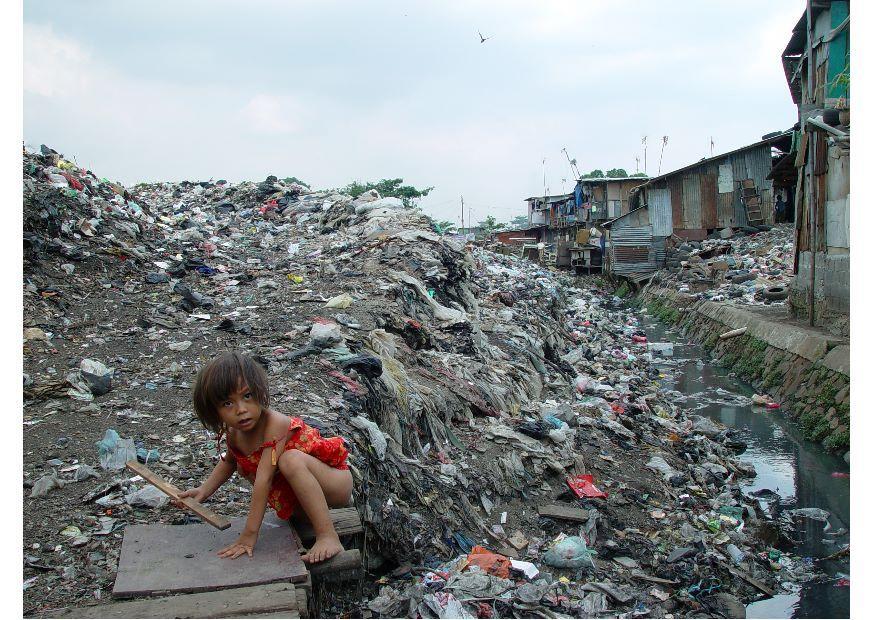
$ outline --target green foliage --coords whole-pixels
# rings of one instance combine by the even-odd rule
[[[502,227],[497,221],[495,217],[489,214],[486,219],[478,223],[477,226],[480,230],[480,234],[485,236],[490,234],[498,229]]]
[[[290,184],[293,183],[298,184],[310,189],[310,185],[304,182],[293,176],[289,176],[291,177],[286,177],[282,179],[284,183]]]
[[[592,178],[603,178],[605,175],[603,171],[599,169],[595,169],[589,173],[581,176],[581,178],[585,179]]]
[[[646,173],[642,172],[637,172],[630,175],[628,175],[632,178],[634,178],[647,177]]]
[[[606,172],[606,177],[619,178],[625,178],[629,176],[627,172],[623,169],[619,168],[614,168],[616,169],[611,169]]]
[[[355,198],[370,190],[374,189],[379,193],[381,197],[395,197],[401,199],[405,207],[412,207],[415,200],[425,196],[434,188],[428,187],[421,190],[409,185],[403,185],[403,178],[397,178],[395,179],[384,179],[378,182],[371,182],[363,183],[355,181],[344,187],[341,191]]]
[[[836,452],[841,451],[843,452],[849,449],[850,443],[850,432],[846,430],[844,431],[836,431],[825,440],[823,446],[829,451]]]
[[[620,286],[615,292],[618,297],[623,298],[629,294],[630,290],[628,283],[624,281]]]
[[[513,218],[510,222],[508,227],[515,228],[524,228],[529,226],[529,219],[527,215],[520,215]]]

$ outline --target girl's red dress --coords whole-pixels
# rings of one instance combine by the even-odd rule
[[[349,468],[347,463],[348,451],[341,437],[323,438],[318,430],[304,423],[300,417],[291,418],[288,431],[291,435],[285,445],[285,450],[296,449],[314,457],[334,468],[344,470]],[[290,519],[298,503],[297,499],[285,476],[276,470],[268,496],[268,503],[281,519]],[[226,438],[227,447],[236,460],[238,473],[253,484],[263,449],[270,446],[275,459],[277,440],[267,441],[249,455],[243,454],[230,445]]]

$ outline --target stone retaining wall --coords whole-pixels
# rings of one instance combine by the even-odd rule
[[[799,425],[807,439],[820,442],[828,451],[848,453],[850,435],[849,346],[844,340],[769,319],[735,306],[698,300],[694,296],[648,285],[639,295],[638,301],[662,321],[678,325],[686,337],[701,344],[719,365],[729,368],[759,391],[769,394]],[[746,326],[746,334],[720,341],[719,334]]]

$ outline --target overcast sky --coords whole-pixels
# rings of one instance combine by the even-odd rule
[[[669,136],[662,164],[663,173],[709,155],[712,136],[717,154],[758,140],[765,133],[790,127],[797,120],[779,58],[804,7],[804,0],[701,2],[494,1],[490,2],[172,1],[24,1],[24,139],[30,145],[45,143],[102,175],[128,183],[157,180],[262,179],[269,174],[298,177],[318,189],[389,177],[436,189],[420,203],[425,211],[441,219],[459,219],[459,196],[464,196],[476,222],[493,213],[501,221],[525,212],[524,197],[544,193],[544,172],[551,194],[572,189],[572,175],[562,148],[577,160],[581,172],[618,167],[634,172],[638,155],[644,168],[642,138],[648,135],[647,172],[657,174],[662,135]]]

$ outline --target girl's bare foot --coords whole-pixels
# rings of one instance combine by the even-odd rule
[[[315,563],[327,560],[344,550],[336,533],[332,533],[322,535],[317,537],[309,552],[301,556],[303,561],[309,563]]]

